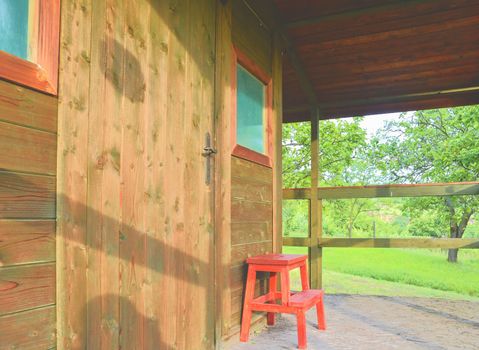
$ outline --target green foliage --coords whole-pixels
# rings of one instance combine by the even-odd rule
[[[402,114],[399,121],[389,123],[384,130],[380,130],[372,142],[375,146],[376,155],[374,158],[380,160],[377,164],[384,170],[383,175],[392,182],[454,182],[475,181],[479,176],[479,109],[477,105],[456,108],[431,110]]]
[[[351,122],[343,120],[331,121],[321,121],[319,130],[320,146],[319,163],[321,183],[329,185],[344,184],[343,174],[352,164],[357,154],[361,148],[366,146],[366,131],[360,127],[361,118],[356,118]],[[288,188],[306,187],[310,186],[310,170],[311,156],[310,149],[311,145],[310,140],[310,123],[293,123],[283,125],[283,187]]]
[[[297,200],[287,200],[283,202],[282,214],[283,218],[283,236],[308,237],[308,201],[304,200],[303,201]]]
[[[361,118],[320,122],[320,186],[333,186],[396,183],[455,182],[477,181],[479,177],[479,106],[467,106],[455,108],[430,110],[402,114],[397,121],[390,122],[372,138],[368,138],[361,126]],[[479,204],[479,196],[451,196],[444,198],[431,197],[383,199],[323,200],[323,234],[330,236],[372,237],[375,226],[376,237],[412,236],[431,237],[479,237],[479,224],[474,216]],[[310,123],[298,123],[283,125],[283,183],[285,188],[310,186]],[[284,234],[292,236],[307,236],[307,207],[289,200],[283,209],[284,225]]]
[[[476,181],[479,177],[479,106],[467,106],[463,107],[431,110],[402,114],[399,121],[391,122],[371,140],[372,158],[386,179],[390,182],[422,183],[427,182],[459,182]],[[443,198],[412,198],[404,203],[404,211],[410,216],[409,233],[416,236],[429,236],[444,237],[447,233],[452,237],[462,237],[472,216],[479,205],[479,196],[456,196]]]

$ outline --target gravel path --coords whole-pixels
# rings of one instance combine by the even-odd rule
[[[334,350],[359,349],[375,350],[398,349],[422,349],[435,350],[464,349],[479,350],[479,302],[438,299],[345,295],[328,295],[325,299],[326,303],[327,331],[317,331],[314,308],[308,314],[308,349]],[[229,350],[295,349],[297,344],[295,318],[291,315],[283,315],[274,327],[269,327],[256,336],[251,336],[248,344],[239,343],[232,345]]]

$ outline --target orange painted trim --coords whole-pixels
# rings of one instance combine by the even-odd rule
[[[233,149],[232,154],[233,156],[254,162],[255,163],[266,166],[271,168],[272,166],[272,161],[270,157],[264,154],[257,152],[245,147],[238,144],[236,144]]]
[[[36,56],[32,58],[35,63],[20,58],[0,50],[0,78],[22,85],[54,95],[57,95],[58,75],[59,47],[60,25],[60,0],[41,0],[38,12],[38,37],[34,39],[37,41],[37,51]]]
[[[233,46],[231,80],[232,102],[231,133],[232,155],[272,168],[273,164],[272,156],[273,152],[272,122],[273,112],[273,93],[272,78],[260,67],[252,60],[235,47]],[[237,132],[237,79],[236,72],[238,63],[246,69],[257,78],[264,83],[266,88],[265,114],[265,144],[266,154],[257,152],[238,144],[236,136]]]

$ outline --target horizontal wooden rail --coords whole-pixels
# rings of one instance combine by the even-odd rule
[[[479,249],[479,239],[442,238],[378,238],[374,239],[368,238],[322,238],[318,244],[322,247],[329,247],[370,248],[419,248],[452,249],[456,248],[467,249]]]
[[[283,238],[282,242],[283,246],[291,246],[310,247],[311,245],[311,238],[307,237],[283,237]]]
[[[479,182],[464,182],[460,183],[440,183],[418,184],[405,184],[385,185],[361,186],[318,187],[318,197],[321,199],[340,199],[363,198],[407,197],[439,196],[462,195],[475,195],[479,194]],[[283,189],[283,199],[311,199],[310,188],[296,188],[294,189]]]
[[[479,239],[475,238],[466,239],[450,238],[363,238],[326,238],[322,237],[318,243],[319,247],[326,248],[413,248],[446,249],[479,249]],[[310,238],[294,237],[283,237],[283,246],[292,246],[309,247],[314,242],[311,242]]]

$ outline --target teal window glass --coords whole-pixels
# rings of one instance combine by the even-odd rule
[[[4,51],[24,59],[28,59],[28,35],[29,13],[29,0],[0,0],[0,50]]]
[[[265,153],[265,127],[264,123],[265,105],[265,85],[259,80],[244,68],[238,64],[237,67],[237,138],[237,144],[260,153]]]

